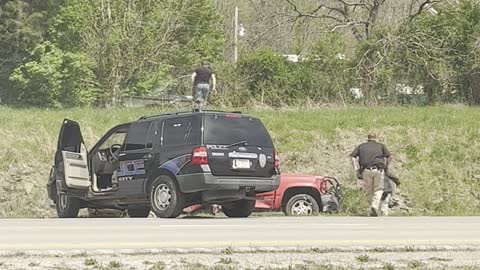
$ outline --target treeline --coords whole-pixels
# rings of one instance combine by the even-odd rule
[[[474,0],[452,1],[411,0],[399,1],[389,0],[331,1],[311,0],[248,1],[218,0],[7,0],[0,3],[0,100],[6,105],[54,107],[119,105],[123,97],[191,93],[189,78],[191,71],[202,61],[210,62],[219,79],[219,93],[213,96],[213,103],[236,106],[251,102],[277,106],[303,104],[366,102],[431,104],[445,102],[480,103],[480,68],[478,63],[480,50],[480,4]],[[241,26],[246,30],[238,43],[240,58],[238,63],[233,63],[233,12],[235,5],[239,5]],[[284,55],[291,55],[296,61],[291,61]]]

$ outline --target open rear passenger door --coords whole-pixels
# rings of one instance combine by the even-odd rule
[[[59,137],[55,163],[57,167],[63,160],[63,168],[57,168],[64,171],[64,179],[66,187],[74,189],[86,189],[91,186],[90,177],[88,166],[87,151],[84,144],[80,128],[77,122],[65,119],[62,125]]]

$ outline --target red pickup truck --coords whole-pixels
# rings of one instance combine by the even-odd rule
[[[320,212],[337,212],[342,209],[343,197],[341,186],[335,178],[331,177],[326,177],[306,175],[294,175],[282,174],[280,180],[280,185],[275,191],[258,194],[255,207],[257,211],[282,211],[287,215],[314,215]]]
[[[343,194],[341,186],[335,178],[331,177],[314,176],[310,175],[296,175],[282,174],[280,177],[280,185],[275,191],[262,193],[257,194],[257,199],[255,207],[255,211],[261,212],[270,211],[282,211],[287,215],[315,215],[321,212],[335,213],[341,210],[343,201]],[[192,213],[205,208],[200,205],[195,205],[184,209],[184,213]],[[213,205],[209,210],[214,213],[220,210],[219,205]]]

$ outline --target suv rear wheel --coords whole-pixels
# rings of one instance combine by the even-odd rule
[[[80,199],[66,195],[67,194],[57,194],[56,204],[56,208],[57,214],[59,218],[73,218],[77,217],[80,207],[81,202]]]
[[[152,184],[150,190],[150,198],[151,208],[157,217],[164,218],[174,218],[178,217],[181,213],[183,209],[183,205],[184,197],[183,195],[174,181],[170,176],[162,175],[155,179]]]
[[[244,199],[230,203],[224,204],[223,203],[222,208],[223,212],[229,217],[235,218],[240,217],[248,217],[253,212],[255,205],[255,200],[251,200]]]
[[[134,218],[145,218],[149,216],[150,211],[150,207],[143,207],[141,208],[128,208],[127,211],[129,217]]]
[[[288,201],[285,208],[285,214],[288,216],[298,216],[317,215],[319,212],[319,205],[315,198],[308,194],[298,194],[291,197]]]

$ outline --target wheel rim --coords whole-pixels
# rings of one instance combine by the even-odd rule
[[[171,204],[172,192],[169,186],[165,184],[160,184],[160,185],[156,187],[155,191],[154,202],[156,207],[161,210],[165,210],[169,208]]]
[[[297,201],[293,204],[293,205],[291,209],[292,214],[295,215],[309,215],[313,214],[313,209],[312,202],[306,199],[302,199]]]
[[[66,209],[67,207],[67,196],[63,194],[59,195],[59,203],[60,209]]]

